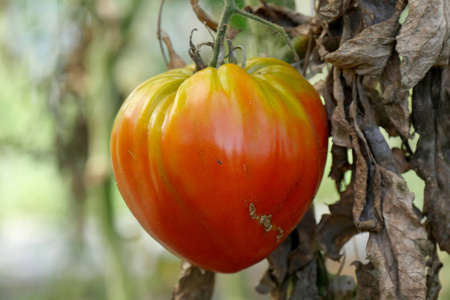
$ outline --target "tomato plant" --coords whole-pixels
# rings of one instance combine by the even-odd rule
[[[128,206],[146,231],[170,251],[195,265],[218,272],[236,272],[265,258],[289,235],[309,207],[321,181],[326,157],[328,131],[325,110],[316,91],[292,66],[279,60],[267,58],[249,59],[244,69],[234,64],[225,64],[216,69],[209,67],[194,74],[193,67],[172,70],[149,79],[134,90],[124,103],[118,114],[112,131],[111,152],[113,167],[117,185]]]

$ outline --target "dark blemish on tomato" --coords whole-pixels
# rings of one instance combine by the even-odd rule
[[[217,163],[221,165],[222,163],[223,162],[219,159],[218,158]]]

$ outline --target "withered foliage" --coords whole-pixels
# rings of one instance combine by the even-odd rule
[[[315,85],[325,102],[332,140],[332,164],[329,175],[334,181],[341,198],[330,207],[330,214],[323,215],[317,224],[311,209],[290,236],[268,257],[269,267],[256,288],[258,292],[271,295],[272,299],[437,299],[440,288],[438,274],[442,265],[437,255],[437,247],[450,253],[450,240],[448,228],[450,223],[450,7],[448,0],[392,0],[382,1],[360,0],[320,0],[314,18],[306,17],[282,7],[266,4],[256,7],[247,7],[246,10],[284,26],[292,38],[302,35],[312,37],[300,68],[312,74],[327,69],[327,79]],[[354,262],[357,281],[356,285],[345,276],[327,274],[324,259],[340,260],[344,244],[359,232],[368,232],[369,236],[366,252],[370,263]],[[424,195],[413,195],[401,174],[414,171],[425,183]],[[388,142],[389,137],[399,137],[403,143],[400,148],[391,148]],[[424,197],[424,207],[422,212],[413,203],[415,197]],[[417,146],[412,148],[410,141],[415,135],[419,135]],[[351,172],[350,183],[346,184],[343,177],[346,172]]]
[[[206,300],[211,299],[213,292],[215,280],[215,276],[214,272],[208,271],[192,265],[183,261],[180,275],[178,281],[173,290],[172,295],[172,300],[192,300],[190,299]]]

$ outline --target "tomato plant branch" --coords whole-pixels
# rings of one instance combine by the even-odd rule
[[[224,0],[225,4],[221,17],[219,22],[218,29],[214,43],[213,54],[209,64],[210,67],[217,67],[219,53],[220,51],[221,45],[223,45],[227,28],[226,24],[227,25],[233,15],[237,14],[242,16],[253,20],[263,24],[280,34],[280,35],[285,41],[293,53],[296,61],[300,60],[297,53],[283,27],[277,25],[268,21],[257,16],[240,9],[236,6],[234,0]]]

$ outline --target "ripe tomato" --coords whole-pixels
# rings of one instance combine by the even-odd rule
[[[267,257],[293,230],[309,207],[321,181],[326,157],[328,131],[325,110],[316,91],[291,65],[275,59],[255,58],[248,61],[245,70],[236,64],[226,64],[217,69],[207,68],[194,74],[192,67],[172,70],[149,79],[134,90],[124,103],[118,114],[112,131],[111,146],[112,163],[118,188],[132,212],[147,232],[170,251],[193,264],[209,270],[227,273],[239,271]]]

